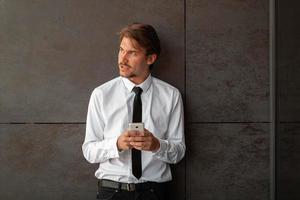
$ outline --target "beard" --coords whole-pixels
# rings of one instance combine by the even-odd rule
[[[121,63],[119,65],[119,72],[120,76],[125,77],[123,78],[127,78],[129,79],[137,76],[133,71],[125,70],[125,72],[122,71],[124,67],[125,65],[125,67],[130,69],[131,68],[132,68],[130,65]]]
[[[120,76],[126,78],[130,79],[131,78],[136,77],[136,74],[132,73],[127,74],[121,73],[120,72]]]

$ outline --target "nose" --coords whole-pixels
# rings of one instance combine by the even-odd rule
[[[127,53],[124,51],[119,53],[121,54],[118,56],[120,56],[120,60],[122,63],[126,61],[127,61]]]

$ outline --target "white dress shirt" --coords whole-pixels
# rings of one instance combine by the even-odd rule
[[[91,95],[88,108],[85,140],[82,146],[84,157],[91,163],[99,163],[99,167],[95,174],[98,179],[107,179],[127,183],[138,183],[147,181],[162,182],[168,181],[172,179],[169,163],[177,163],[183,158],[185,153],[184,122],[183,106],[181,96],[179,91],[171,85],[149,75],[143,83],[136,85],[126,78],[118,77],[94,89]],[[144,125],[160,142],[160,149],[156,152],[146,151],[142,151],[142,177],[138,180],[132,175],[131,156],[131,150],[118,151],[117,144],[118,137],[128,128],[128,124],[132,121],[133,103],[135,93],[131,90],[136,86],[142,87],[143,91],[141,95],[142,105],[142,121]]]

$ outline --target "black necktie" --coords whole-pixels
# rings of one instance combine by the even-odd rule
[[[133,106],[133,116],[132,121],[133,123],[138,122],[142,122],[142,107],[141,94],[143,90],[139,87],[134,87],[133,90],[135,92],[135,96]],[[141,155],[141,151],[133,148],[132,151],[132,172],[134,176],[138,179],[141,177],[142,171]]]

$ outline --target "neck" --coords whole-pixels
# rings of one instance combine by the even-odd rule
[[[129,80],[135,84],[138,85],[142,83],[147,79],[150,74],[151,73],[146,73],[148,74],[144,74],[146,75],[141,77],[134,76],[136,77],[130,77]]]

